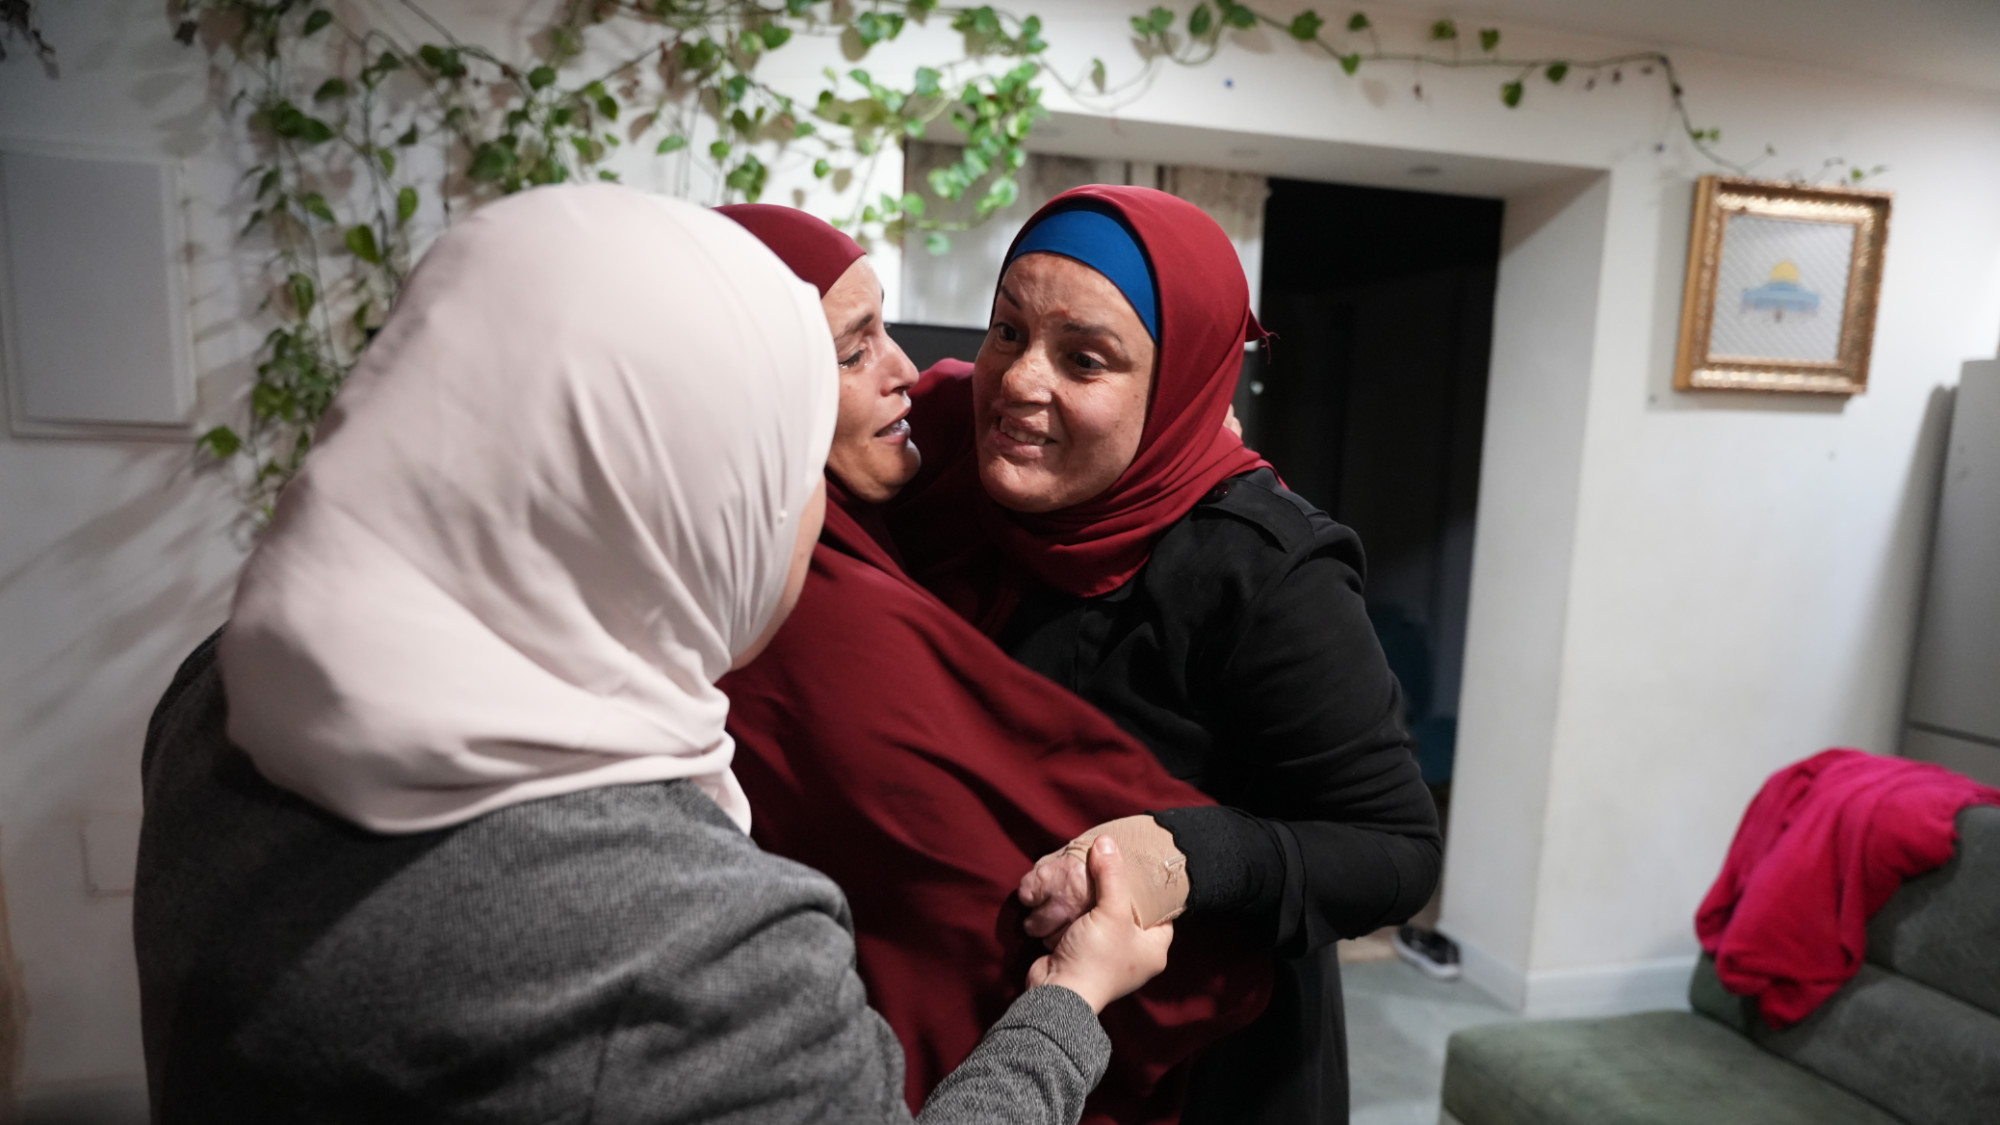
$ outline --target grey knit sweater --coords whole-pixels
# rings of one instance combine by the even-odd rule
[[[223,733],[227,711],[209,640],[183,666],[154,716],[143,763],[146,807],[134,914],[149,1078],[158,1125],[186,1122],[906,1122],[901,1051],[886,1024],[865,1004],[843,895],[821,874],[762,852],[688,782],[606,788],[512,807],[449,830],[397,837],[366,833],[266,783]],[[918,1122],[1073,1123],[1108,1061],[1109,1043],[1086,1004],[1066,988],[1037,988],[1017,1001],[972,1055],[931,1097]]]

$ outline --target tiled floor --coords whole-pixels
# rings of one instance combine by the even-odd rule
[[[1446,1041],[1453,1030],[1517,1018],[1464,981],[1436,982],[1403,962],[1391,959],[1349,963],[1341,966],[1346,1004],[1353,1125],[1437,1125],[1440,1086]]]

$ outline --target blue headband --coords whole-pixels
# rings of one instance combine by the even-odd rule
[[[1134,235],[1118,218],[1098,210],[1078,207],[1051,213],[1022,234],[1007,262],[1031,252],[1049,252],[1068,257],[1101,273],[1123,293],[1156,343],[1159,337],[1157,300],[1153,274],[1144,251]]]

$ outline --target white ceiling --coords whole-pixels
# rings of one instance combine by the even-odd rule
[[[1434,0],[1372,0],[1377,6],[1427,15],[1453,15],[1463,24],[1477,24],[1484,18],[1503,28],[1514,25],[1636,41],[1663,48],[1686,47],[1730,55],[2000,92],[2000,0],[1490,0],[1462,5]]]

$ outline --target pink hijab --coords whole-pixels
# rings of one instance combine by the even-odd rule
[[[330,411],[306,468],[286,489],[268,534],[245,566],[219,656],[230,703],[229,733],[269,779],[372,831],[409,833],[449,826],[508,805],[607,785],[693,778],[746,830],[750,811],[732,772],[726,698],[714,684],[776,612],[803,510],[821,478],[838,406],[832,349],[817,296],[744,229],[706,209],[609,185],[541,188],[488,206],[441,237],[405,287],[394,313]]]

